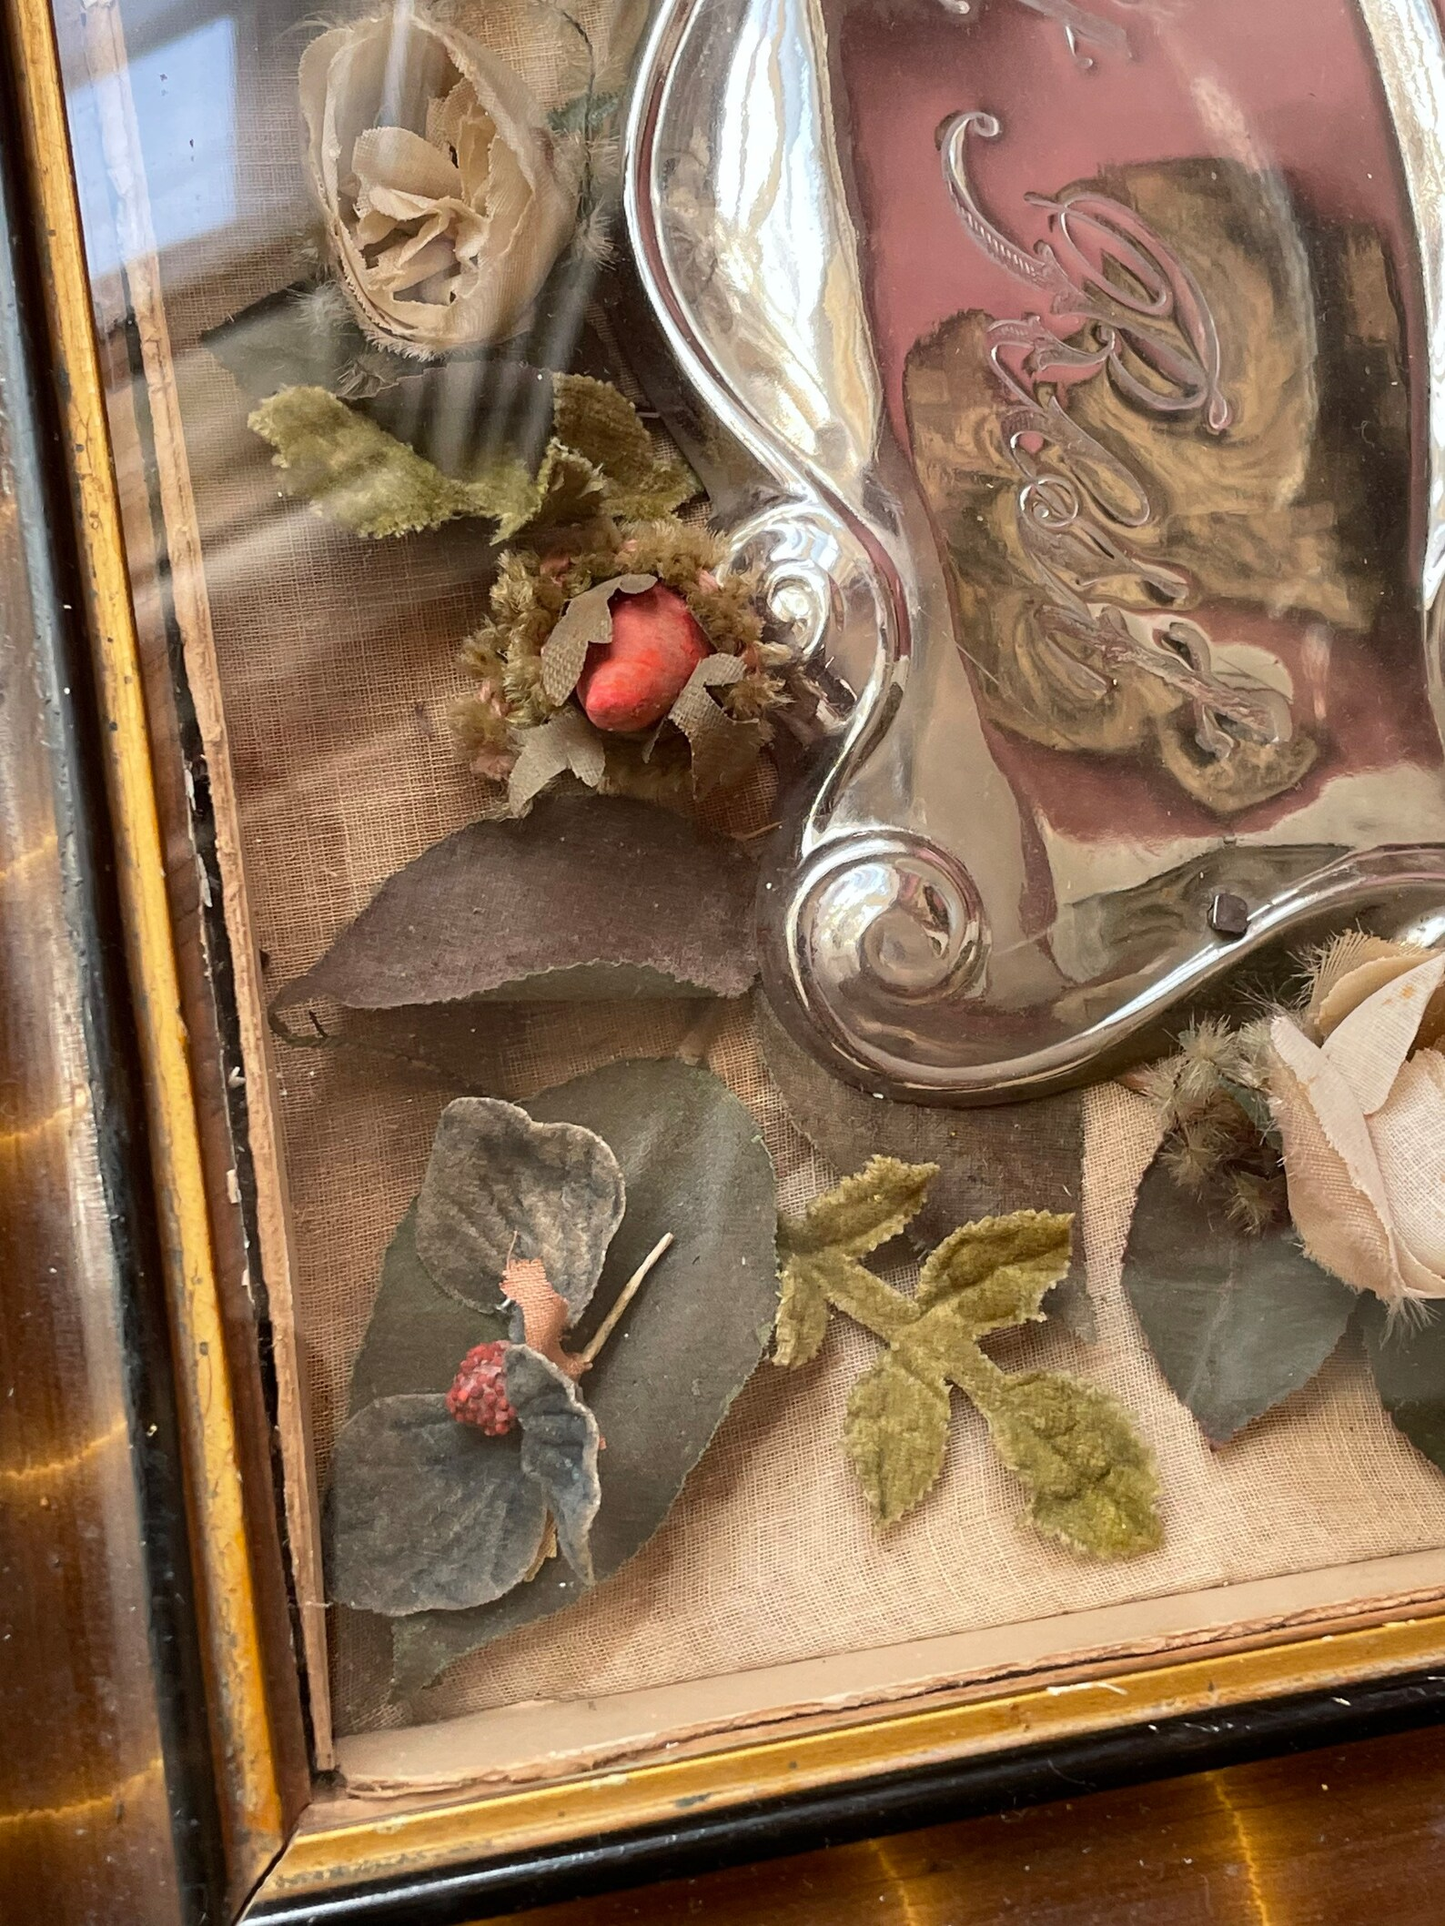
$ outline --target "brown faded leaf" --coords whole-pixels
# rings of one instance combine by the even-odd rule
[[[890,1525],[919,1503],[929,1492],[942,1470],[948,1439],[950,1404],[948,1389],[936,1379],[917,1376],[901,1353],[892,1350],[857,1381],[849,1400],[843,1440],[879,1523]]]
[[[528,1002],[629,995],[676,997],[680,989],[732,998],[748,990],[757,968],[753,942],[755,871],[745,850],[673,814],[628,798],[546,797],[524,820],[477,823],[442,841],[391,878],[314,968],[276,999],[280,1010],[322,994],[354,1009],[390,1009],[482,998]]]

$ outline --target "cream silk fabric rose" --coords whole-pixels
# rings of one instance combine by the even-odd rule
[[[324,33],[305,50],[300,69],[300,100],[309,135],[309,167],[341,278],[366,331],[384,344],[422,357],[489,344],[517,331],[571,232],[577,209],[576,168],[562,163],[537,102],[505,61],[466,36],[398,7],[396,12]]]
[[[1359,1291],[1371,1291],[1392,1306],[1412,1298],[1445,1297],[1445,1058],[1434,1045],[1441,1037],[1445,957],[1378,943],[1367,960],[1336,978],[1325,996],[1316,995],[1307,1019],[1323,1040],[1315,1044],[1289,1017],[1276,1017],[1270,1027],[1270,1100],[1282,1140],[1291,1214],[1310,1257]]]

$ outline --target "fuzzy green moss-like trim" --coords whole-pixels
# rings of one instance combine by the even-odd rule
[[[541,726],[564,709],[580,714],[572,695],[554,703],[543,684],[542,652],[569,603],[590,589],[629,574],[653,576],[685,601],[715,653],[739,657],[745,668],[738,680],[715,692],[720,713],[733,722],[758,725],[758,747],[768,739],[768,718],[792,696],[781,671],[792,660],[789,650],[766,640],[754,578],[738,575],[717,576],[727,545],[712,532],[668,516],[635,523],[596,522],[573,549],[547,555],[520,549],[502,554],[493,587],[490,618],[462,644],[461,660],[477,684],[477,693],[456,705],[454,723],[477,772],[496,781],[504,777],[508,741],[515,751],[528,730]],[[599,791],[672,804],[683,804],[693,792],[692,750],[679,729],[668,725],[638,738],[596,733],[602,757]]]
[[[1236,1030],[1221,1018],[1205,1018],[1181,1033],[1179,1054],[1133,1074],[1128,1081],[1156,1104],[1164,1130],[1159,1159],[1180,1188],[1194,1196],[1218,1198],[1230,1223],[1248,1235],[1260,1236],[1289,1222],[1286,1176],[1278,1138],[1265,1093],[1266,1026],[1250,1024]]]

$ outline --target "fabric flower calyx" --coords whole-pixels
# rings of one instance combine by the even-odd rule
[[[504,554],[493,590],[491,619],[464,644],[463,661],[478,689],[458,706],[457,723],[477,774],[506,785],[510,811],[522,815],[541,791],[566,773],[597,791],[664,801],[688,800],[733,787],[752,770],[781,713],[803,728],[813,705],[790,646],[769,638],[760,612],[758,583],[744,573],[722,574],[723,543],[705,531],[671,519],[599,528],[590,545],[542,556],[516,551]]]
[[[590,1532],[600,1501],[598,1424],[578,1390],[578,1380],[648,1267],[631,1280],[587,1353],[573,1353],[562,1341],[589,1304],[626,1204],[621,1168],[604,1140],[578,1124],[538,1124],[518,1107],[491,1098],[454,1101],[442,1114],[411,1226],[415,1261],[438,1296],[473,1316],[479,1333],[444,1390],[379,1398],[353,1413],[338,1438],[329,1505],[333,1590],[343,1602],[388,1615],[473,1607],[497,1598],[535,1573],[554,1524],[557,1546],[579,1580],[592,1582]]]

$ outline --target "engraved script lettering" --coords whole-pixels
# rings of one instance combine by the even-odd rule
[[[1290,732],[1276,692],[1215,673],[1208,636],[1194,621],[1146,616],[1094,592],[1126,575],[1166,610],[1184,603],[1193,587],[1187,574],[1140,552],[1127,537],[1154,520],[1146,482],[1066,412],[1069,390],[1102,376],[1132,405],[1154,416],[1197,419],[1204,432],[1218,436],[1228,430],[1233,412],[1221,385],[1220,342],[1208,304],[1193,276],[1131,208],[1089,188],[1072,188],[1056,199],[1030,193],[1027,202],[1047,212],[1053,237],[1027,252],[996,226],[980,206],[968,174],[968,138],[996,139],[1001,125],[990,113],[965,110],[945,121],[939,135],[944,171],[960,219],[976,246],[1036,293],[1047,314],[1066,322],[1067,340],[1039,314],[990,322],[986,336],[990,360],[1002,390],[999,424],[1005,447],[1020,477],[1015,518],[1029,567],[1051,597],[1039,620],[1039,640],[1053,674],[1076,698],[1101,700],[1120,671],[1141,670],[1185,694],[1194,706],[1196,742],[1205,754],[1222,760],[1239,737],[1259,744],[1279,742]]]

